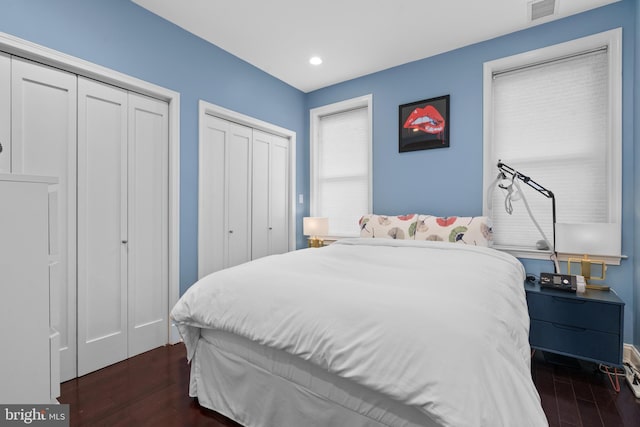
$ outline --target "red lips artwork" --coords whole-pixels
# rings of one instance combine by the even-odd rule
[[[407,129],[413,129],[422,131],[431,134],[440,134],[444,129],[446,124],[444,119],[440,113],[431,105],[428,105],[423,108],[418,108],[414,109],[405,122],[403,126]]]

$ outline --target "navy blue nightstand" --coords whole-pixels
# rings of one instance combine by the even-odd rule
[[[525,283],[526,297],[531,321],[529,339],[532,348],[616,367],[622,367],[623,359],[623,324],[624,302],[612,291],[588,290],[582,294],[578,294],[550,289],[540,288],[539,284]]]

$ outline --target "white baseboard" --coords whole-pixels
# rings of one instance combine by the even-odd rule
[[[173,345],[178,343],[182,341],[182,339],[175,324],[176,323],[171,322],[170,331],[170,344]]]

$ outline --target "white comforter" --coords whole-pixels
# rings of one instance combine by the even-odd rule
[[[407,404],[416,406],[440,425],[459,427],[499,427],[546,426],[547,422],[530,375],[529,321],[523,285],[524,273],[522,265],[512,256],[487,248],[448,243],[375,239],[348,239],[321,249],[306,249],[260,259],[209,275],[192,286],[173,308],[172,313],[187,347],[189,358],[193,356],[200,328],[216,328],[239,334],[262,344],[284,350]]]

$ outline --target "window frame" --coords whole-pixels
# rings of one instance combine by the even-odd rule
[[[310,216],[317,216],[318,196],[318,151],[320,124],[322,117],[340,113],[360,108],[367,108],[368,124],[368,157],[367,161],[368,175],[367,179],[368,193],[368,213],[372,212],[373,200],[373,171],[372,167],[373,127],[373,98],[372,94],[362,96],[310,109]],[[333,234],[330,232],[329,238],[334,237],[357,237],[359,234],[347,235]]]
[[[610,166],[612,173],[608,191],[610,196],[610,220],[617,225],[618,232],[621,233],[622,225],[622,27],[574,40],[486,62],[483,67],[483,215],[490,215],[487,199],[489,187],[496,177],[498,171],[496,165],[497,159],[493,154],[492,134],[493,112],[492,82],[494,73],[547,61],[598,48],[606,45],[608,49],[609,95],[608,111],[609,115],[609,127],[607,131],[609,140]],[[550,252],[505,245],[493,247],[521,258],[540,259],[548,260]],[[607,263],[619,265],[621,256],[603,257]],[[582,254],[559,254],[559,259],[562,260]]]

